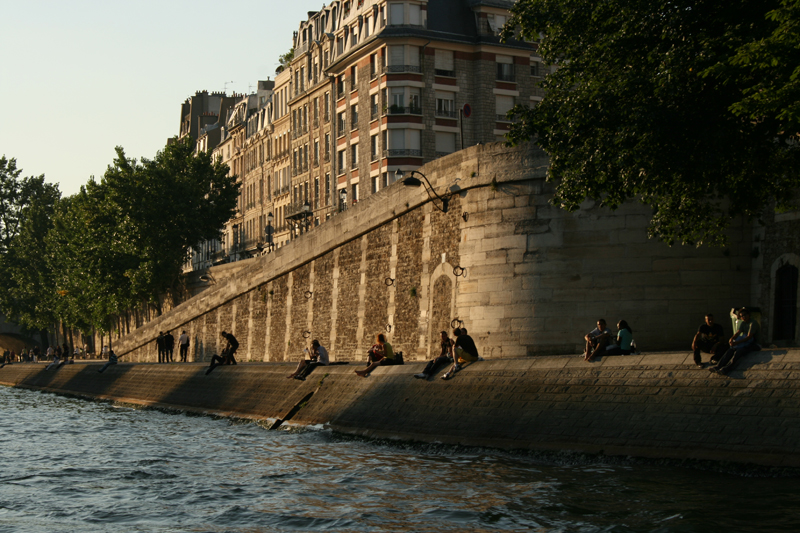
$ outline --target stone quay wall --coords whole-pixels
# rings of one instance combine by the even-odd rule
[[[285,378],[295,366],[289,363],[254,363],[219,367],[206,377],[203,364],[119,364],[98,375],[99,364],[74,364],[46,372],[42,364],[13,364],[0,368],[0,384],[108,400],[210,414],[267,420],[274,429],[279,423],[325,426],[339,432],[373,438],[384,438],[513,449],[567,451],[618,456],[706,460],[795,468],[800,467],[800,350],[777,350],[752,353],[730,379],[695,368],[687,352],[611,357],[588,365],[578,356],[546,356],[484,361],[467,366],[450,381],[414,379],[411,375],[422,370],[423,363],[378,368],[366,379],[354,375],[355,364],[318,368],[303,382]]]
[[[379,332],[385,332],[390,342],[410,360],[429,359],[438,349],[438,332],[460,325],[466,326],[485,359],[581,352],[583,335],[603,316],[612,327],[622,318],[629,322],[640,350],[686,349],[707,311],[724,318],[732,305],[747,302],[750,294],[752,227],[735,221],[729,233],[730,244],[726,250],[665,245],[647,238],[648,208],[632,203],[612,212],[587,201],[578,212],[568,213],[550,204],[553,186],[545,181],[547,157],[533,144],[510,148],[498,143],[476,146],[434,161],[420,169],[439,194],[452,193],[448,213],[441,213],[425,190],[394,183],[265,257],[256,258],[227,278],[161,316],[113,341],[114,350],[127,361],[155,361],[157,332],[171,330],[176,338],[184,329],[191,338],[190,361],[206,361],[221,349],[219,332],[232,331],[240,341],[240,361],[295,361],[314,337],[320,340],[335,361],[361,360]]]

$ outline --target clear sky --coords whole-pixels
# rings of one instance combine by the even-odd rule
[[[274,79],[278,57],[292,47],[292,34],[309,12],[321,9],[323,0],[242,0],[235,2],[213,2],[206,0],[93,0],[0,0],[0,103],[0,155],[16,158],[24,176],[44,174],[48,182],[59,183],[63,195],[73,194],[93,175],[99,179],[115,156],[114,146],[124,146],[127,156],[152,158],[179,129],[181,102],[199,90],[245,93],[254,91],[258,79]]]

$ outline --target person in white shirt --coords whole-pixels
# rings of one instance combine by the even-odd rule
[[[180,356],[181,362],[187,362],[188,350],[190,341],[188,336],[184,330],[179,337],[179,342]]]
[[[606,324],[605,320],[601,318],[597,322],[597,327],[584,337],[586,342],[584,353],[584,358],[586,361],[590,361],[597,355],[602,355],[611,338],[611,333]]]
[[[311,373],[312,370],[318,366],[325,366],[329,365],[329,356],[325,347],[321,346],[318,340],[314,339],[312,342],[312,349],[310,359],[304,359],[300,361],[295,371],[286,378],[293,378],[301,380],[305,380],[305,377]],[[304,352],[308,353],[307,348]]]

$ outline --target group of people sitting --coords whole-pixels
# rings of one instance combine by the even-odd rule
[[[695,365],[699,368],[704,368],[701,357],[701,351],[711,355],[709,371],[727,376],[734,368],[747,354],[762,349],[758,344],[760,329],[759,323],[752,318],[750,310],[745,307],[731,310],[731,317],[737,322],[736,331],[726,342],[723,327],[714,321],[714,316],[710,314],[705,315],[705,323],[701,325],[692,342],[692,347]]]
[[[753,351],[761,350],[757,343],[760,327],[758,322],[752,319],[750,310],[744,308],[731,310],[731,317],[737,321],[736,332],[727,340],[722,326],[715,322],[713,314],[706,314],[704,323],[699,328],[692,342],[694,363],[699,368],[705,368],[701,356],[701,351],[711,355],[709,371],[727,375],[744,356]],[[632,330],[625,320],[619,320],[616,337],[612,334],[604,319],[598,319],[596,328],[585,336],[584,360],[591,361],[596,357],[604,355],[628,355],[636,350],[632,335]]]
[[[604,355],[628,355],[635,350],[635,344],[633,340],[633,333],[631,328],[625,320],[620,320],[617,326],[618,334],[613,336],[604,319],[600,318],[597,322],[597,327],[585,336],[584,361],[592,361],[596,357]]]

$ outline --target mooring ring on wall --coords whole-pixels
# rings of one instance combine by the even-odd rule
[[[458,277],[466,277],[466,269],[462,267],[458,266],[453,267],[453,274]]]
[[[385,285],[387,286],[391,286],[394,284],[395,280],[394,278],[388,277],[386,278],[385,279]]]
[[[306,339],[311,337],[311,331],[307,330],[303,332],[303,337],[306,338]]]
[[[464,325],[464,322],[459,319],[460,318],[456,318],[452,320],[450,325],[451,325],[452,328],[460,327]]]
[[[392,325],[390,324],[386,324],[385,329],[387,332],[391,332],[392,328]]]
[[[468,220],[469,216],[468,212],[463,212],[461,219],[462,218],[466,223]]]
[[[311,298],[313,294],[312,292],[307,290],[308,291],[305,291],[304,295],[306,299],[310,299]]]

